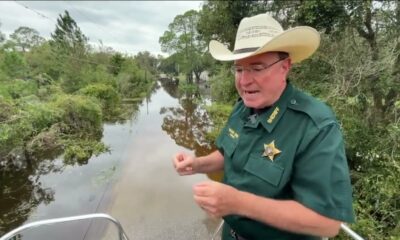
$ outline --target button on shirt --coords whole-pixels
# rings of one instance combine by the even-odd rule
[[[349,172],[344,147],[343,139],[340,128],[334,115],[328,106],[312,97],[301,92],[288,83],[280,99],[272,106],[263,112],[251,117],[252,111],[240,101],[236,104],[226,125],[217,139],[216,145],[224,156],[224,183],[246,192],[269,198],[287,200],[294,200],[324,216],[344,222],[353,222],[352,195]],[[283,231],[257,221],[236,215],[229,215],[224,218],[227,225],[241,236],[247,239],[319,239],[312,236],[301,235]],[[231,239],[224,234],[223,239]]]

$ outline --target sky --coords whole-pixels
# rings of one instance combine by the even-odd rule
[[[166,53],[162,53],[160,45],[158,42],[160,36],[167,30],[169,25],[177,15],[183,14],[191,9],[200,10],[202,1],[0,1],[0,32],[4,33],[8,39],[10,35],[20,26],[25,26],[37,30],[42,37],[49,39],[51,33],[55,31],[56,20],[64,10],[68,11],[86,37],[88,37],[90,45],[98,47],[102,41],[103,46],[110,47],[119,52],[131,55],[134,55],[141,51],[148,51],[155,55],[161,54],[166,56]]]

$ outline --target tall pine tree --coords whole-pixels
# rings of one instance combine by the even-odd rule
[[[70,15],[68,11],[65,11],[63,16],[61,13],[58,19],[57,18],[57,23],[55,31],[51,35],[52,39],[50,44],[58,51],[69,54],[85,54],[87,50],[87,46],[88,38],[83,34],[73,18]]]
[[[57,20],[56,29],[51,35],[50,45],[54,56],[57,72],[57,76],[52,76],[57,79],[61,77],[63,89],[67,92],[74,92],[85,85],[85,81],[82,77],[81,71],[86,63],[87,55],[89,47],[88,44],[88,39],[82,32],[75,21],[70,15],[68,11],[65,11],[63,15],[62,13]]]

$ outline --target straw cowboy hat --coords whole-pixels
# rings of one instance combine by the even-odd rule
[[[267,14],[261,14],[247,18],[243,18],[240,23],[236,36],[235,45],[233,52],[229,50],[226,46],[219,42],[214,40],[210,41],[209,50],[212,56],[218,60],[225,61],[238,60],[266,52],[272,52],[279,51],[288,53],[293,63],[299,62],[307,58],[313,54],[319,46],[320,40],[320,35],[315,29],[307,26],[301,26],[292,28],[284,31],[281,26],[277,21]]]

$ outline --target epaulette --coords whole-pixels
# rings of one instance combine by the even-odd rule
[[[295,94],[294,92],[293,99],[288,103],[288,108],[301,112],[309,116],[314,123],[318,128],[322,128],[327,125],[337,122],[336,118],[331,108],[321,101],[307,94],[302,92],[295,89]]]

